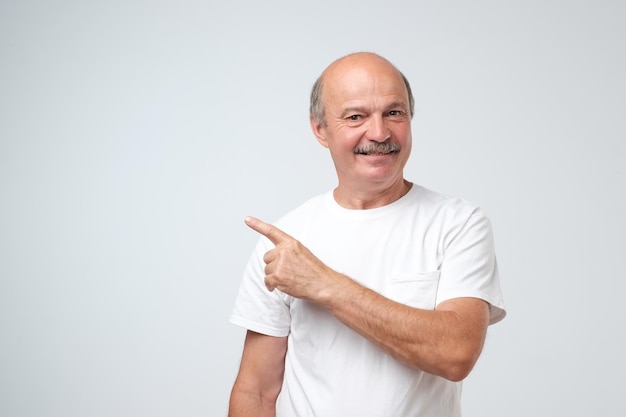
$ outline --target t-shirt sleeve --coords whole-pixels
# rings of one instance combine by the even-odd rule
[[[491,224],[489,220],[480,209],[476,208],[471,213],[465,222],[458,225],[450,233],[445,243],[444,256],[440,269],[441,273],[437,298],[437,304],[450,299],[462,297],[473,297],[485,300],[490,306],[490,324],[496,323],[506,316],[494,247],[494,242]]]
[[[265,238],[261,238],[251,256],[245,269],[233,310],[230,317],[230,323],[240,326],[258,333],[279,337],[288,336],[290,328],[290,315],[288,302],[289,297],[278,290],[270,291],[266,288],[264,281],[265,276],[263,256],[273,245]]]

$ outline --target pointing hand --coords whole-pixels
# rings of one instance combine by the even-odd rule
[[[276,246],[264,255],[263,259],[266,264],[265,271],[265,284],[269,291],[276,289],[294,297],[314,301],[323,294],[322,292],[327,285],[334,272],[322,262],[297,240],[274,226],[253,217],[246,217],[245,222],[249,227],[269,239]]]

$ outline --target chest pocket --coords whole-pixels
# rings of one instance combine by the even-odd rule
[[[433,310],[435,306],[440,275],[440,271],[432,271],[428,272],[403,273],[390,277],[387,290],[385,295],[392,300],[414,307],[422,309]]]

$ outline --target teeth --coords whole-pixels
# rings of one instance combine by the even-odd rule
[[[385,155],[390,154],[396,152],[395,150],[379,151],[362,151],[358,150],[354,152],[357,154],[366,155]]]
[[[364,148],[358,148],[354,150],[354,154],[371,155],[384,155],[396,152],[400,150],[398,144],[392,144],[387,143],[371,146]]]

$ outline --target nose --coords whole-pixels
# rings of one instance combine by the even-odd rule
[[[366,138],[371,141],[382,142],[386,141],[390,136],[390,132],[382,115],[371,115],[368,121],[368,126]]]

